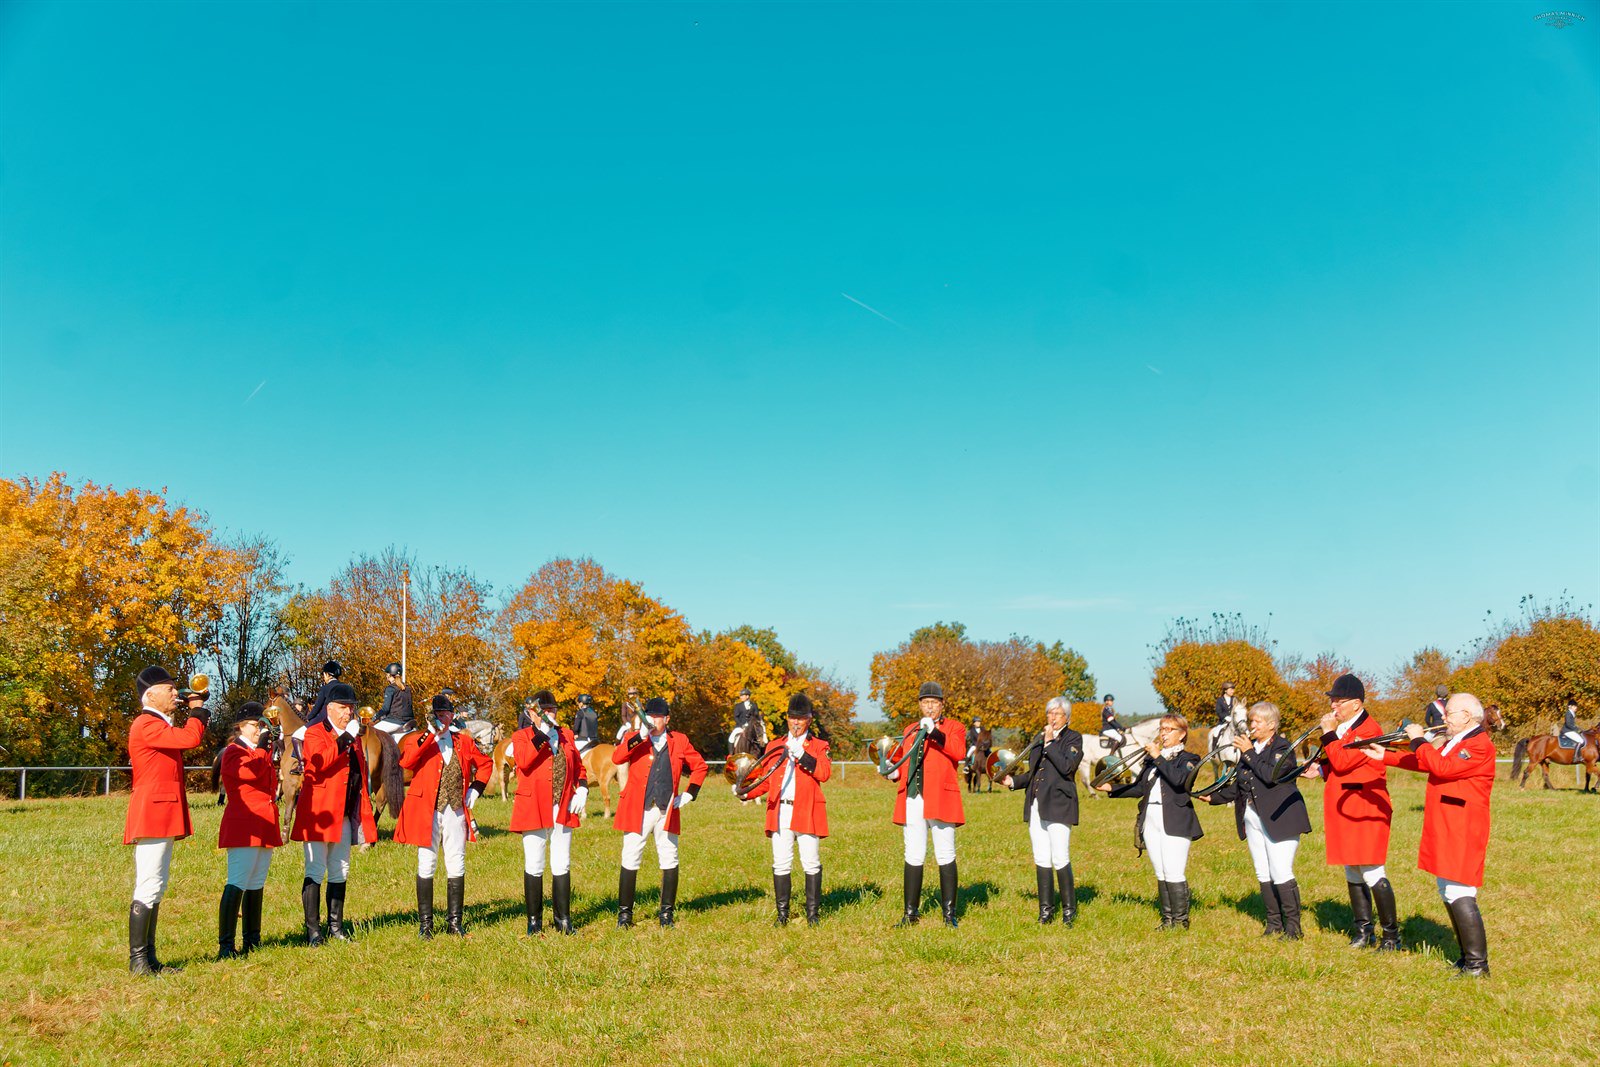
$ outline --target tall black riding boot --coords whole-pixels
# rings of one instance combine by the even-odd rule
[[[1377,914],[1380,934],[1377,947],[1379,951],[1399,951],[1401,947],[1399,937],[1399,927],[1395,897],[1389,880],[1385,877],[1372,887],[1372,894]]]
[[[326,886],[328,926],[327,937],[332,940],[349,941],[350,937],[343,923],[343,916],[346,888],[346,882],[334,882],[330,880]]]
[[[574,933],[570,912],[571,898],[571,878],[569,874],[552,875],[552,904],[553,926],[560,934],[569,935]]]
[[[242,943],[241,952],[246,955],[261,945],[261,929],[264,889],[244,890],[242,905]]]
[[[958,926],[957,914],[958,878],[956,861],[939,865],[941,907],[945,925],[954,928]]]
[[[1461,949],[1460,965],[1457,974],[1463,977],[1487,977],[1489,973],[1486,932],[1475,896],[1457,898],[1448,907],[1458,931],[1458,939]]]
[[[1265,926],[1261,936],[1269,936],[1282,934],[1284,930],[1284,918],[1282,905],[1277,888],[1271,881],[1258,882],[1265,911]]]
[[[919,921],[924,867],[907,863],[904,865],[903,880],[904,908],[902,917],[897,925],[902,927],[916,925]]]
[[[416,881],[416,890],[419,924],[418,935],[421,940],[430,940],[434,933],[434,878],[417,876]]]
[[[1292,879],[1274,886],[1281,903],[1283,936],[1285,940],[1297,941],[1303,939],[1300,917],[1300,897],[1297,881]]]
[[[1162,930],[1171,929],[1174,925],[1174,901],[1172,889],[1172,884],[1165,881],[1158,881],[1158,904],[1161,920],[1158,929]]]
[[[820,908],[822,873],[819,869],[816,873],[804,874],[804,891],[805,897],[804,904],[806,921],[809,926],[817,926],[820,920]]]
[[[1353,948],[1370,947],[1375,944],[1371,889],[1363,882],[1348,882],[1347,886],[1351,904],[1354,926],[1349,944]]]
[[[624,867],[620,871],[619,878],[617,927],[625,929],[633,927],[633,915],[637,870],[630,870]]]
[[[774,873],[773,878],[776,915],[774,922],[775,927],[785,927],[789,920],[792,889],[792,874],[778,874]]]
[[[1189,912],[1190,906],[1190,891],[1186,879],[1172,883],[1173,919],[1173,926],[1188,929],[1190,924]]]
[[[130,973],[137,975],[150,975],[156,973],[150,965],[147,945],[149,937],[150,906],[138,901],[133,901],[130,906],[128,926]]]
[[[149,965],[152,971],[159,973],[167,968],[158,957],[156,949],[156,937],[161,905],[158,901],[150,907],[149,921],[145,946]]]
[[[658,920],[661,927],[666,928],[675,926],[675,905],[679,880],[679,869],[675,867],[662,871],[662,879],[661,896]]]
[[[240,910],[244,891],[231,883],[224,885],[219,906],[218,961],[238,956],[235,941]]]
[[[320,915],[322,886],[309,878],[304,878],[302,885],[302,902],[305,933],[308,946],[313,947],[322,944],[321,921]]]
[[[1036,880],[1039,912],[1037,921],[1041,925],[1047,925],[1054,920],[1054,899],[1055,883],[1053,870],[1049,867],[1036,865]]]
[[[1069,863],[1056,870],[1056,874],[1060,898],[1060,910],[1063,924],[1070,926],[1074,924],[1077,917],[1077,906],[1074,875],[1072,865]]]
[[[525,911],[527,923],[526,930],[527,937],[543,933],[543,876],[524,872],[524,891]]]
[[[462,923],[464,903],[464,876],[451,878],[447,876],[447,912],[446,933],[457,936],[465,936]]]

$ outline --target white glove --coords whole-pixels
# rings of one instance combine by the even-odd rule
[[[581,815],[585,813],[588,792],[587,787],[579,787],[575,789],[571,802],[569,805],[569,814],[574,815]]]
[[[804,747],[803,741],[798,737],[791,735],[786,742],[786,747],[790,755],[797,759],[803,753]]]
[[[931,718],[926,716],[921,719],[919,724],[922,730],[927,733],[931,733],[935,726],[934,722]]]
[[[739,786],[735,784],[730,786],[731,790],[737,799],[739,796]]]
[[[468,790],[465,799],[466,806],[469,811],[473,809],[479,797],[478,789],[474,786]]]
[[[358,736],[360,731],[360,724],[358,720],[353,717],[348,724],[344,731],[350,736],[354,737]]]
[[[673,803],[673,807],[677,809],[681,809],[693,801],[694,797],[690,792],[684,791],[677,796]]]

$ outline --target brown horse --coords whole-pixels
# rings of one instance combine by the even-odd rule
[[[583,755],[583,763],[586,781],[600,793],[606,819],[613,815],[611,789],[614,781],[618,790],[626,783],[627,767],[614,764],[610,758],[615,746],[609,744],[596,744]],[[515,763],[509,754],[511,737],[503,737],[495,745],[491,756],[494,778],[498,783],[502,802],[506,798],[509,785],[514,792]]]
[[[276,728],[274,745],[279,769],[278,800],[283,833],[286,838],[292,829],[296,803],[301,784],[301,773],[294,755],[292,737],[304,724],[304,720],[280,687],[274,687],[266,707],[266,715]]]
[[[368,789],[375,820],[380,819],[386,809],[393,818],[398,818],[411,775],[401,767],[399,759],[399,738],[375,727],[363,716],[361,742],[368,769]]]
[[[1527,778],[1536,765],[1541,770],[1546,790],[1554,788],[1550,780],[1548,766],[1552,764],[1574,766],[1581,760],[1585,767],[1584,793],[1591,791],[1591,784],[1600,774],[1600,724],[1583,733],[1584,743],[1579,749],[1561,748],[1557,736],[1542,734],[1520,740],[1515,747],[1510,779],[1516,781],[1521,771],[1519,786],[1525,787]],[[1524,759],[1528,761],[1526,768],[1521,767]]]

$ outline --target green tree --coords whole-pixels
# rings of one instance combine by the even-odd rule
[[[1089,672],[1086,658],[1072,648],[1066,647],[1062,641],[1058,640],[1048,647],[1041,642],[1037,644],[1038,651],[1057,666],[1062,674],[1061,694],[1074,702],[1090,701],[1094,699],[1097,689],[1096,678]]]

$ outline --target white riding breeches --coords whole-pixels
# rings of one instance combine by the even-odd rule
[[[779,830],[770,836],[773,858],[773,870],[776,875],[791,874],[794,852],[798,849],[802,869],[807,875],[821,872],[820,839],[817,835],[793,832],[792,828],[793,804],[779,803]]]
[[[1439,894],[1447,906],[1459,899],[1470,897],[1476,898],[1478,894],[1478,887],[1464,884],[1439,877],[1436,881]]]
[[[268,875],[273,849],[265,847],[231,847],[227,850],[227,884],[246,890],[263,889]]]
[[[552,826],[544,829],[524,831],[522,835],[525,873],[540,877],[545,871],[547,849],[551,874],[557,876],[568,874],[570,870],[570,862],[572,830],[558,821],[559,812],[557,806],[552,805]]]
[[[1029,833],[1035,866],[1059,869],[1070,864],[1070,839],[1071,827],[1066,823],[1042,821],[1037,801],[1030,808]]]
[[[372,724],[375,728],[389,734],[398,740],[401,735],[415,728],[411,725],[380,720]]]
[[[1144,841],[1158,881],[1177,882],[1185,881],[1186,863],[1191,844],[1190,839],[1168,835],[1164,829],[1161,805],[1152,804],[1147,806],[1143,827]]]
[[[349,871],[352,840],[359,836],[359,832],[353,830],[350,819],[346,818],[341,825],[341,836],[338,842],[304,841],[305,877],[320,885],[325,881],[340,883],[347,881]]]
[[[433,847],[418,847],[418,877],[426,879],[434,877],[439,857],[442,852],[447,878],[459,878],[464,876],[467,835],[467,812],[448,807],[445,811],[435,813],[433,829]]]
[[[1386,870],[1384,864],[1376,865],[1346,865],[1344,869],[1347,882],[1351,884],[1359,884],[1364,882],[1369,888],[1374,886],[1386,877]]]
[[[914,798],[908,797],[905,805],[904,846],[905,862],[913,866],[922,866],[926,861],[928,838],[932,838],[935,860],[941,867],[956,860],[956,824],[923,818],[924,798],[919,796]]]
[[[640,833],[624,832],[622,848],[621,865],[624,869],[636,871],[641,867],[647,839],[653,836],[659,868],[665,870],[676,868],[678,864],[678,835],[666,831],[667,812],[659,808],[650,808],[644,812]]]
[[[168,883],[175,838],[138,838],[134,844],[135,874],[134,901],[153,906],[161,902]]]
[[[1287,841],[1274,841],[1268,838],[1262,821],[1255,808],[1247,805],[1244,812],[1245,838],[1254,866],[1258,882],[1285,883],[1295,878],[1293,866],[1299,843],[1298,835],[1290,837]]]

